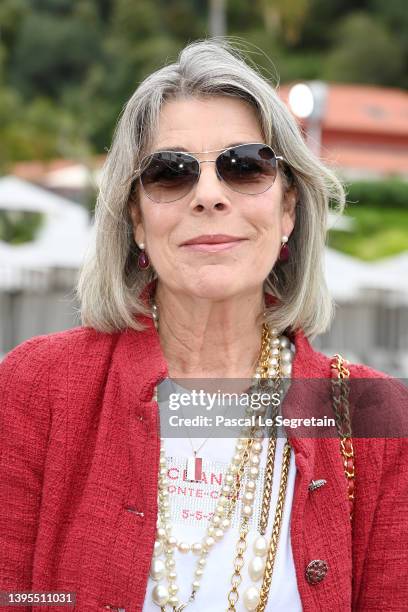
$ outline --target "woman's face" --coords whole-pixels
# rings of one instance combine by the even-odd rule
[[[245,195],[233,191],[217,177],[215,163],[201,164],[201,175],[193,190],[181,199],[170,203],[155,203],[148,198],[142,189],[138,189],[138,202],[131,203],[130,208],[135,240],[139,246],[142,242],[161,284],[172,291],[202,298],[221,300],[260,289],[278,258],[282,235],[289,236],[294,226],[296,197],[294,189],[284,192],[279,172],[272,187],[261,195]],[[219,153],[196,153],[206,151],[222,150],[235,143],[263,143],[264,139],[255,112],[249,104],[236,98],[226,97],[171,100],[163,106],[156,136],[151,152],[173,148],[193,153],[198,160],[214,160]],[[226,245],[201,246],[184,244],[196,237],[224,235]]]

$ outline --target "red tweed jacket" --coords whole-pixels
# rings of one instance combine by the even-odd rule
[[[13,350],[0,366],[0,591],[69,591],[77,593],[76,610],[94,612],[105,610],[136,612],[142,609],[153,546],[157,512],[156,494],[159,450],[157,405],[151,399],[156,382],[166,376],[166,364],[151,319],[142,318],[146,331],[103,334],[86,327],[31,339]],[[292,438],[297,468],[291,522],[292,546],[299,592],[304,611],[346,612],[350,610],[400,612],[408,610],[408,453],[406,439],[355,439],[357,483],[354,527],[350,527],[345,479],[337,438],[318,440]],[[330,377],[329,359],[312,349],[301,331],[294,336],[296,351],[292,377]],[[314,558],[328,562],[327,576],[319,584],[308,584],[304,570]],[[353,366],[351,376],[380,376],[375,372],[362,366]],[[327,485],[312,492],[308,488],[311,479],[326,478]],[[23,610],[61,610],[61,607],[37,606]]]

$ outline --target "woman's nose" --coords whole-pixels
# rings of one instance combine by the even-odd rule
[[[218,175],[216,168],[215,162],[211,161],[203,161],[200,166],[201,170],[200,175],[192,195],[191,206],[193,210],[200,213],[206,210],[228,211],[231,207],[230,195],[228,192],[228,188],[225,183]]]

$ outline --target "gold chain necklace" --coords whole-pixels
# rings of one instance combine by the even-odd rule
[[[228,610],[234,611],[239,597],[238,587],[242,581],[241,573],[250,518],[253,510],[254,495],[259,474],[260,454],[262,450],[262,439],[259,428],[253,427],[247,433],[250,437],[238,438],[234,456],[226,474],[216,508],[203,540],[190,546],[183,542],[178,542],[171,533],[170,516],[170,507],[165,453],[163,439],[160,454],[159,485],[158,503],[159,507],[158,527],[150,575],[158,584],[154,587],[152,595],[154,603],[164,612],[169,604],[174,612],[181,612],[188,604],[194,600],[201,585],[201,581],[210,551],[217,541],[221,540],[225,533],[231,527],[231,518],[235,510],[245,471],[249,472],[243,497],[241,525],[234,563],[234,571],[231,581],[232,587],[228,595]],[[248,610],[264,610],[268,597],[281,524],[290,458],[290,446],[286,443],[284,453],[278,499],[271,539],[269,547],[264,536],[266,529],[269,512],[271,488],[276,442],[276,437],[275,444],[269,443],[265,479],[269,484],[264,490],[260,526],[260,535],[255,542],[254,549],[256,555],[250,567],[250,576],[255,581],[264,575],[261,592],[254,586],[248,588],[244,595],[244,604]],[[290,375],[292,354],[289,348],[290,344],[286,337],[279,338],[277,330],[270,330],[267,324],[263,324],[261,350],[255,377],[257,381],[256,390],[263,379],[272,378],[276,389],[282,374]],[[182,552],[193,551],[198,557],[190,598],[184,603],[179,603],[174,554],[176,546]],[[158,329],[158,309],[154,304],[152,310],[155,324]],[[167,587],[160,582],[165,576],[167,580]],[[157,402],[157,388],[154,398]],[[267,554],[266,560],[261,558]]]
[[[284,447],[278,497],[271,537],[269,544],[265,535],[267,529],[270,506],[276,447],[276,427],[271,434],[268,445],[266,471],[265,469],[264,487],[259,527],[260,536],[256,539],[253,546],[255,555],[249,565],[249,574],[254,584],[264,576],[260,590],[255,584],[245,590],[243,599],[246,610],[265,611],[272,580],[273,569],[280,535],[290,462],[291,447],[287,441]],[[283,337],[279,339],[274,338],[270,340],[272,356],[265,362],[260,364],[260,369],[258,373],[262,379],[272,378],[273,387],[275,391],[280,389],[281,378],[283,373],[290,374],[292,357],[287,338]],[[244,554],[247,548],[247,535],[249,531],[248,518],[243,515],[234,561],[234,569],[231,579],[231,588],[228,594],[228,612],[235,612],[237,603],[239,599],[239,587],[242,581],[241,569],[244,565]],[[262,340],[268,342],[267,337]]]

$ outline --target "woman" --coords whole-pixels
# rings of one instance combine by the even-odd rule
[[[153,74],[138,87],[122,114],[106,164],[96,215],[96,250],[83,269],[79,284],[84,327],[32,339],[13,350],[1,366],[1,509],[0,586],[2,591],[73,592],[78,611],[113,610],[219,610],[406,610],[407,580],[400,577],[407,568],[406,524],[407,494],[406,447],[401,439],[354,439],[356,481],[355,505],[351,524],[349,501],[353,501],[353,464],[346,475],[338,439],[284,436],[270,443],[256,426],[247,426],[238,439],[187,435],[176,438],[159,433],[157,387],[168,377],[178,380],[177,392],[185,391],[190,379],[235,379],[242,394],[247,388],[243,381],[269,377],[277,389],[283,379],[331,378],[331,360],[313,350],[307,339],[327,329],[333,308],[323,277],[322,262],[329,198],[343,206],[343,190],[335,176],[306,148],[296,124],[272,87],[224,43],[209,41],[190,44],[177,61]],[[382,376],[363,366],[351,366],[351,378]]]

